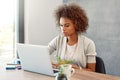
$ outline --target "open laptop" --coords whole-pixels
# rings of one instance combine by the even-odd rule
[[[51,76],[55,76],[56,74],[56,72],[55,74],[51,63],[50,56],[48,51],[48,47],[47,46],[39,45],[26,44],[22,44],[18,43],[17,45],[18,55],[20,58],[21,63],[23,71],[24,70],[25,70],[39,73]]]

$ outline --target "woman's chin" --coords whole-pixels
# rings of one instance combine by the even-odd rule
[[[67,37],[68,35],[69,34],[62,33],[62,35]]]
[[[63,36],[67,37],[69,35],[63,34]]]

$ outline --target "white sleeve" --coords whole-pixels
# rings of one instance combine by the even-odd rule
[[[87,63],[96,63],[96,51],[94,42],[91,40],[87,48],[87,53],[86,51],[87,59]]]
[[[51,54],[56,50],[57,38],[56,36],[48,45],[49,53]]]

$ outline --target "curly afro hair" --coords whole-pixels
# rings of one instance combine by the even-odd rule
[[[86,32],[86,31],[88,27],[88,19],[85,12],[82,8],[82,6],[81,8],[78,4],[72,3],[70,4],[64,4],[58,7],[55,11],[56,25],[59,26],[60,26],[60,18],[62,17],[67,18],[71,20],[72,20],[75,25],[75,27],[76,31],[81,33]]]

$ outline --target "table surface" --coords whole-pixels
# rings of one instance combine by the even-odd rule
[[[2,68],[0,71],[0,80],[55,80],[55,77],[48,76],[37,73],[30,72],[22,70],[5,70],[5,68],[1,66]],[[120,80],[120,77],[119,76],[115,76],[104,74],[102,74],[94,72],[87,71],[81,70],[75,70],[75,73],[71,76],[70,80]]]

